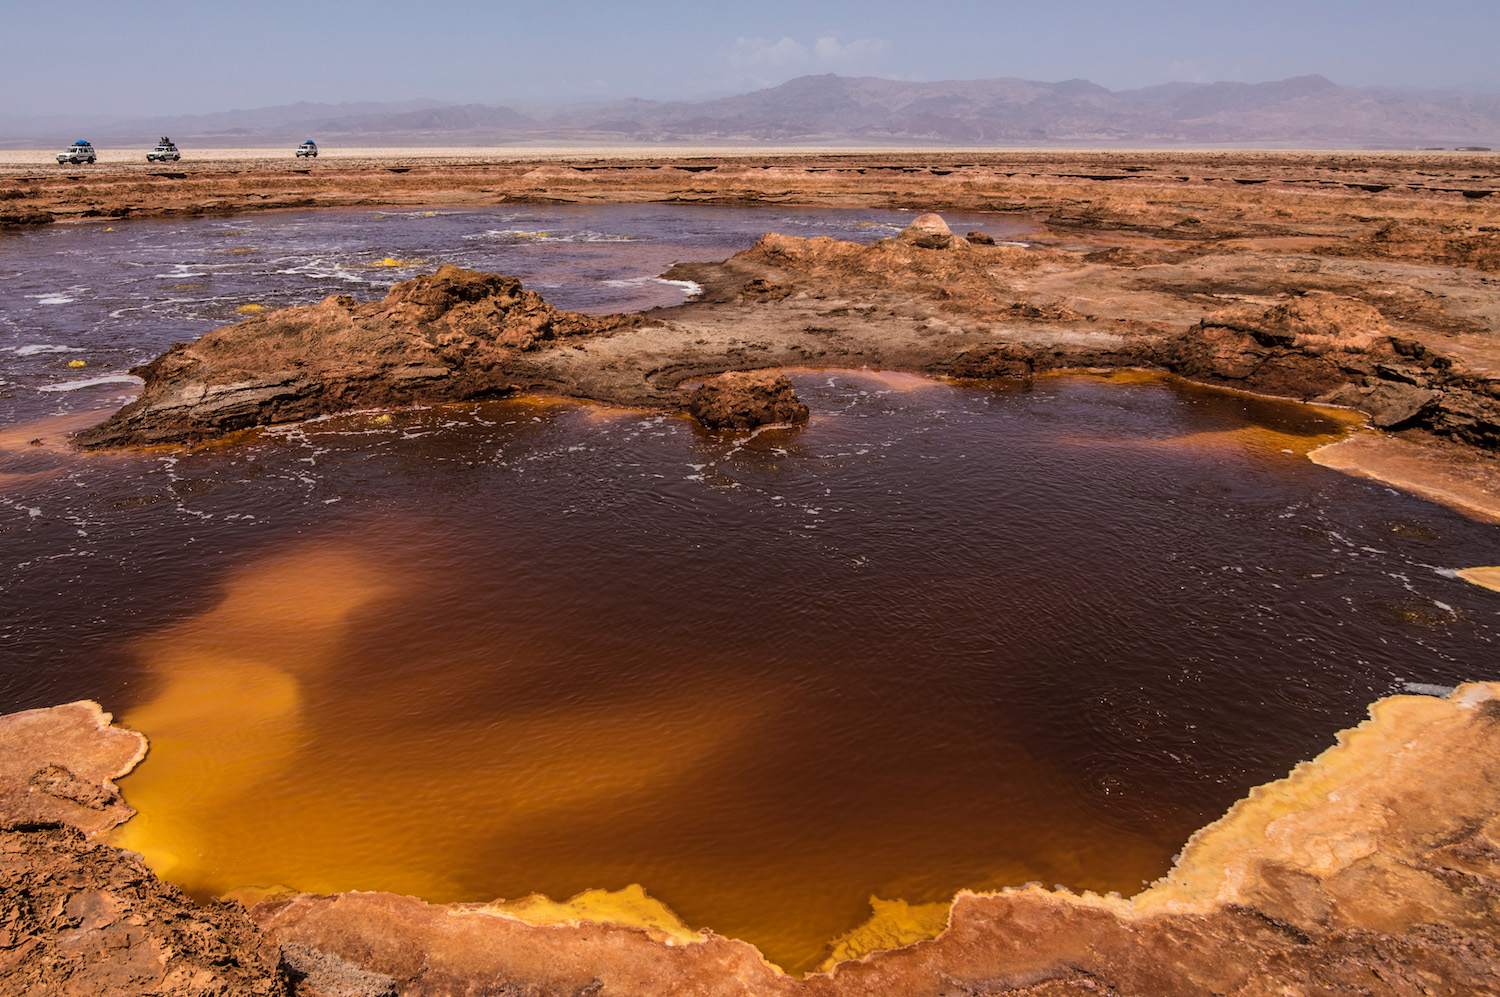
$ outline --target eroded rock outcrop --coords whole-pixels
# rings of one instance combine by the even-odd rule
[[[222,902],[201,906],[160,880],[133,854],[102,843],[98,838],[134,813],[121,799],[112,781],[130,770],[145,753],[145,738],[114,726],[96,704],[83,702],[0,717],[0,995],[76,997],[137,997],[144,994],[270,997],[287,992],[279,948],[256,929],[240,905]]]
[[[629,316],[596,317],[557,310],[512,278],[443,266],[435,273],[396,285],[381,302],[358,304],[349,296],[332,296],[315,305],[277,310],[215,331],[190,344],[178,344],[153,361],[132,371],[146,381],[141,395],[101,425],[77,434],[76,442],[85,448],[193,441],[242,429],[359,408],[474,399],[502,395],[533,384],[526,356],[567,339],[634,325],[640,320]]]
[[[1165,349],[1162,363],[1171,371],[1194,379],[1355,408],[1370,414],[1372,424],[1385,430],[1421,426],[1489,450],[1500,446],[1500,402],[1488,381],[1469,373],[1449,357],[1394,329],[1379,311],[1365,302],[1323,292],[1311,292],[1266,308],[1240,307],[1212,312]]]
[[[765,425],[791,425],[806,422],[809,417],[809,407],[798,398],[789,379],[776,371],[728,372],[709,379],[692,393],[688,407],[692,415],[708,428],[752,429]]]

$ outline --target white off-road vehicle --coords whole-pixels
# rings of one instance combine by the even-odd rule
[[[147,162],[160,161],[180,161],[180,153],[178,149],[169,137],[162,136],[153,150],[147,153]]]
[[[96,154],[91,144],[85,140],[78,140],[58,154],[56,158],[59,165],[67,163],[78,164],[85,162],[91,164],[96,163]]]
[[[304,140],[295,151],[295,157],[301,157],[316,158],[318,155],[318,150],[316,144],[311,140]]]

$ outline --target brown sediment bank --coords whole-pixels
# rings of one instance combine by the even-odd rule
[[[840,961],[802,979],[783,975],[746,943],[688,929],[638,890],[586,894],[565,905],[541,899],[440,906],[390,894],[297,895],[244,909],[230,902],[196,905],[142,867],[137,856],[98,842],[98,836],[130,815],[111,783],[140,760],[145,739],[117,727],[91,702],[0,717],[0,878],[4,878],[0,993],[444,994],[996,994],[1273,994],[1321,992],[1500,994],[1500,684],[1464,685],[1446,699],[1409,695],[1379,701],[1365,722],[1284,779],[1258,788],[1220,819],[1194,835],[1167,876],[1131,899],[1028,888],[960,894],[946,910],[917,912],[893,903],[841,943]]]
[[[0,219],[55,219],[144,217],[328,206],[665,201],[732,204],[753,203],[1049,212],[1057,225],[1133,229],[1150,223],[1188,239],[1218,239],[1233,234],[1288,238],[1322,237],[1351,224],[1375,232],[1382,214],[1440,228],[1453,213],[1475,205],[1492,214],[1500,187],[1500,159],[1493,154],[1385,152],[1294,152],[1207,150],[891,150],[747,154],[743,151],[628,155],[584,150],[529,158],[526,149],[498,159],[495,150],[475,150],[470,155],[434,154],[417,149],[305,162],[257,157],[257,152],[170,164],[120,163],[70,167],[0,164]],[[1215,208],[1232,202],[1244,210],[1226,213]]]

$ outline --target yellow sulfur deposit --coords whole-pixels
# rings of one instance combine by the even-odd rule
[[[247,304],[238,307],[236,311],[241,314],[256,314],[264,311],[264,306],[257,304]]]
[[[82,368],[86,366],[86,361],[77,359],[69,361],[68,366],[71,368]]]
[[[1485,588],[1500,592],[1500,566],[1487,566],[1464,569],[1457,572],[1458,577]]]
[[[586,921],[633,926],[645,929],[655,937],[698,942],[702,937],[700,932],[692,930],[665,904],[649,896],[639,884],[632,884],[620,890],[593,889],[584,891],[565,901],[555,901],[541,894],[534,894],[511,901],[500,901],[486,905],[484,911],[502,912],[533,925],[565,925]]]
[[[951,903],[941,901],[914,905],[903,900],[884,900],[871,895],[872,916],[864,923],[837,939],[831,944],[829,958],[819,967],[818,972],[829,972],[836,963],[863,957],[874,952],[898,948],[920,941],[936,938],[947,927]]]

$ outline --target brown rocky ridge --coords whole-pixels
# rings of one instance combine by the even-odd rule
[[[0,994],[296,994],[312,997],[360,995],[803,995],[1100,994],[1133,995],[1500,994],[1500,683],[1462,686],[1445,699],[1402,695],[1375,703],[1369,719],[1283,779],[1259,788],[1190,840],[1167,876],[1130,900],[1028,886],[989,894],[961,892],[931,932],[915,931],[899,916],[876,919],[841,942],[837,960],[802,979],[784,975],[745,943],[686,928],[663,911],[627,924],[549,902],[435,905],[390,894],[299,895],[243,909],[229,902],[195,905],[158,880],[131,854],[88,839],[127,811],[101,821],[96,809],[115,800],[110,781],[139,760],[142,738],[112,726],[94,704],[80,703],[0,717],[0,837],[0,965]]]
[[[723,263],[678,265],[668,275],[702,285],[699,301],[642,315],[593,317],[556,311],[512,279],[449,267],[395,287],[383,302],[359,305],[342,296],[253,318],[177,347],[136,371],[147,383],[141,396],[106,422],[77,436],[83,447],[195,441],[238,429],[363,407],[467,400],[529,389],[622,404],[708,410],[679,386],[692,378],[791,365],[874,366],[961,377],[1027,377],[1053,370],[1127,367],[1163,371],[1207,383],[1362,409],[1382,429],[1420,430],[1486,451],[1500,445],[1500,348],[1476,320],[1455,315],[1423,285],[1396,287],[1392,281],[1332,279],[1323,267],[1282,273],[1275,297],[1207,295],[1200,287],[1244,285],[1239,256],[1120,267],[1092,260],[1095,254],[1029,246],[977,244],[953,235],[938,215],[924,215],[898,236],[869,245],[771,234]],[[1485,287],[1469,293],[1482,308],[1500,310],[1500,293]],[[771,421],[797,421],[790,411]]]
[[[638,319],[624,316],[593,317],[556,310],[514,279],[446,266],[433,274],[397,285],[382,302],[359,305],[349,296],[332,296],[316,305],[278,310],[211,333],[190,344],[178,344],[152,362],[132,370],[147,382],[143,394],[102,425],[77,434],[84,446],[187,442],[254,426],[293,421],[347,409],[491,397],[538,384],[526,382],[527,354],[549,343],[636,324]]]

